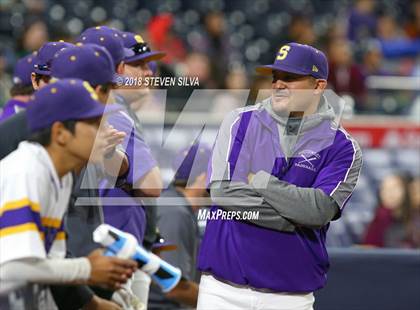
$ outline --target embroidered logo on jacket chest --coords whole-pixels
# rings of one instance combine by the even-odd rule
[[[317,171],[316,162],[320,159],[320,155],[316,152],[311,150],[303,150],[298,153],[298,157],[294,165],[297,167],[303,168],[315,172]]]

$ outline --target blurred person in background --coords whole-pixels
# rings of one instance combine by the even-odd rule
[[[44,13],[47,6],[47,0],[25,0],[23,1],[22,1],[29,14],[38,15]]]
[[[411,241],[414,248],[420,248],[420,176],[417,176],[411,181],[409,185],[410,205],[410,209],[411,217],[409,225],[409,233],[411,237]]]
[[[326,31],[319,38],[319,44],[325,49],[327,49],[329,41],[330,42],[340,39],[345,38],[347,29],[346,30],[346,25],[341,22],[338,20],[334,20],[328,26]]]
[[[249,86],[247,76],[244,68],[236,68],[229,71],[225,79],[226,89],[228,90],[223,91],[214,98],[212,105],[211,113],[218,115],[223,116],[227,113],[237,108],[245,106],[245,101],[243,101],[242,94],[239,90],[248,90]],[[231,90],[238,90],[238,92],[234,91],[228,91]]]
[[[385,41],[398,39],[404,37],[404,34],[402,30],[398,25],[393,15],[387,13],[383,13],[378,19],[377,26],[377,35],[381,41]]]
[[[313,28],[313,24],[310,18],[303,15],[294,15],[289,25],[288,30],[288,37],[286,41],[293,42],[310,45],[315,45],[317,38]]]
[[[172,29],[174,22],[174,17],[168,13],[164,13],[156,16],[152,18],[147,27],[150,43],[154,49],[159,50],[167,51],[163,62],[167,64],[175,64],[180,61],[184,60],[186,56],[186,49],[182,40],[174,33]]]
[[[385,177],[380,186],[379,191],[379,205],[377,209],[373,220],[368,227],[364,239],[363,244],[379,247],[402,248],[406,248],[413,247],[412,237],[409,230],[409,224],[412,220],[412,211],[410,207],[409,178],[404,175],[393,174]]]
[[[189,54],[185,60],[185,76],[190,77],[198,77],[200,84],[200,88],[212,88],[216,86],[211,74],[211,60],[206,54],[194,52]]]
[[[353,8],[351,11],[348,21],[347,30],[347,34],[348,38],[352,41],[359,41],[375,36],[376,30],[376,17],[374,13],[375,8],[375,4],[376,4],[374,0],[356,0]]]
[[[205,33],[207,41],[207,46],[204,51],[208,56],[210,61],[212,78],[216,81],[223,81],[223,79],[226,75],[230,56],[232,53],[232,46],[230,45],[229,34],[227,31],[225,16],[222,12],[210,12],[204,17]],[[223,84],[219,84],[215,87],[223,87]]]
[[[40,49],[43,44],[49,40],[49,36],[48,29],[46,23],[42,20],[38,18],[32,18],[27,21],[24,32],[18,44],[18,55],[22,55],[22,56],[37,50]]]
[[[378,38],[381,43],[383,53],[385,58],[416,57],[420,52],[420,38],[418,37],[412,39],[408,37],[400,26],[395,16],[389,13],[384,13],[378,18],[377,27],[377,34]],[[411,72],[410,68],[401,71],[404,67],[400,69],[400,74],[408,75]]]
[[[32,84],[31,78],[31,74],[34,69],[34,59],[36,56],[35,52],[29,55],[18,60],[15,66],[13,76],[13,85],[10,90],[11,99],[6,103],[0,116],[0,122],[5,120],[21,110],[26,108],[26,105],[34,91]]]
[[[380,75],[389,75],[390,73],[384,70],[382,66],[383,56],[380,44],[377,40],[372,39],[366,43],[364,52],[362,58],[363,63],[362,66],[363,72],[365,76]]]
[[[7,52],[1,46],[0,49],[0,109],[3,107],[6,102],[10,97],[9,91],[12,86],[12,80],[9,74],[7,73],[6,68],[7,64],[5,52]]]
[[[337,39],[329,42],[328,52],[330,73],[329,75],[328,82],[334,91],[340,95],[348,94],[354,98],[356,102],[356,110],[364,110],[364,101],[366,93],[365,81],[365,77],[361,69],[353,60],[353,56],[350,42],[345,39]]]
[[[409,14],[410,14],[409,19],[406,23],[404,28],[405,32],[409,38],[413,39],[417,39],[420,38],[420,0],[415,0],[411,1],[411,6]]]
[[[190,78],[198,78],[199,82],[199,86],[187,85],[180,87],[172,87],[168,88],[168,94],[167,109],[170,111],[181,111],[194,91],[194,90],[205,89],[212,89],[217,88],[216,84],[211,73],[211,62],[209,58],[205,53],[193,52],[188,54],[184,62],[179,64],[180,72],[179,76]],[[196,99],[194,106],[194,112],[208,112],[210,107],[209,106],[210,99],[203,96]]]
[[[383,76],[392,75],[391,71],[384,69],[383,62],[383,56],[381,46],[379,41],[375,39],[369,40],[363,45],[361,59],[362,57],[362,64],[361,68],[363,73],[363,76],[367,78],[370,76]],[[376,89],[370,89],[366,93],[364,100],[363,110],[368,111],[376,111],[379,109],[380,103],[383,99],[380,95],[384,93],[380,90]]]
[[[171,166],[176,170],[173,183],[165,190],[157,201],[158,205],[158,225],[160,232],[166,241],[177,246],[176,250],[161,252],[160,256],[166,261],[181,269],[183,278],[179,284],[170,292],[163,294],[160,289],[152,284],[149,301],[149,310],[185,309],[187,307],[195,308],[197,303],[198,289],[196,263],[196,258],[199,240],[199,232],[196,213],[201,206],[200,200],[208,196],[206,186],[207,168],[211,153],[211,149],[205,146],[201,146],[197,143],[178,152]],[[175,199],[176,203],[168,203],[164,199]]]
[[[191,40],[190,44],[191,44],[193,50],[205,54],[210,61],[211,76],[216,86],[213,88],[223,88],[224,84],[223,82],[228,70],[228,66],[235,51],[234,47],[230,44],[230,34],[228,31],[226,23],[226,19],[223,12],[217,11],[211,11],[204,16],[203,24],[204,28],[200,31],[198,36]]]

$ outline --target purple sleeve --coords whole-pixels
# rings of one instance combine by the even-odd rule
[[[313,185],[313,188],[321,189],[324,193],[332,197],[336,201],[342,211],[349,198],[350,198],[356,184],[361,170],[362,162],[362,156],[360,148],[355,140],[354,140],[344,131],[340,129],[337,133],[338,137],[337,142],[332,152],[330,162],[319,172],[318,176]]]
[[[128,171],[125,177],[127,183],[134,184],[148,173],[153,168],[158,165],[153,156],[149,147],[143,139],[139,135],[135,129],[133,120],[124,112],[120,112],[112,115],[108,118],[108,123],[118,130],[126,133],[126,136],[122,144],[123,149],[127,156],[129,165]]]

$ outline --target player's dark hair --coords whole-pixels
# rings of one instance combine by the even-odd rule
[[[38,143],[45,147],[50,145],[51,143],[51,127],[49,127],[40,130],[32,134],[31,135],[28,139],[28,141]],[[72,120],[67,120],[69,121],[63,121],[62,123],[66,129],[68,129],[73,135],[75,132],[76,121]]]
[[[92,86],[95,90],[99,85],[99,91],[104,94],[108,93],[113,87],[113,84],[111,83],[105,83],[107,84],[93,85]]]
[[[39,84],[42,79],[45,83],[48,83],[51,77],[47,75],[43,75],[41,74],[35,73],[35,80],[36,84],[40,85]]]
[[[10,90],[10,96],[12,97],[22,95],[22,96],[27,95],[32,95],[34,91],[33,87],[34,86],[30,85],[14,84]]]

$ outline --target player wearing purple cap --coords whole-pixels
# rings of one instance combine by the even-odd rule
[[[152,51],[149,46],[140,35],[129,32],[121,32],[120,35],[123,41],[125,47],[133,52],[133,55],[125,58],[125,64],[123,74],[124,77],[140,80],[144,80],[153,76],[154,74],[151,65],[152,64],[156,65],[156,61],[162,59],[166,54],[160,51]],[[120,98],[134,110],[139,110],[145,101],[144,98],[149,92],[149,87],[146,86],[146,82],[141,85],[133,87],[126,87],[117,92]]]
[[[50,78],[51,73],[50,68],[53,58],[57,52],[68,47],[74,46],[72,44],[67,42],[59,41],[57,42],[48,42],[43,45],[38,51],[35,60],[34,65],[34,69],[31,75],[31,79],[33,87],[36,90],[47,84]]]
[[[9,118],[17,112],[26,108],[25,102],[29,101],[29,96],[33,93],[34,89],[38,89],[48,83],[50,76],[50,68],[51,62],[55,54],[59,51],[74,44],[59,41],[61,42],[47,42],[37,51],[19,60],[16,65],[13,78],[13,85],[11,91],[10,90],[12,98],[5,106],[3,113],[0,117],[0,122]]]
[[[177,286],[167,294],[163,294],[155,285],[151,286],[149,305],[150,309],[182,309],[186,306],[194,308],[197,304],[198,290],[196,267],[196,257],[199,239],[199,232],[196,213],[202,204],[197,202],[207,196],[206,181],[207,169],[212,149],[196,143],[179,151],[171,165],[176,172],[173,183],[167,189],[163,191],[161,197],[157,199],[157,222],[160,232],[167,242],[177,245],[176,251],[163,251],[160,255],[166,261],[180,268],[182,272],[183,278]]]
[[[92,85],[101,102],[106,103],[114,83],[115,74],[114,63],[110,55],[103,47],[95,45],[88,45],[91,47],[81,48],[69,43],[61,42],[48,42],[57,44],[46,44],[41,48],[35,61],[35,66],[47,60],[48,65],[43,67],[45,72],[41,75],[49,78],[46,81],[37,79],[32,71],[32,84],[35,89],[41,88],[48,84],[51,77],[60,78],[77,78],[88,81]],[[20,113],[1,124],[1,131],[0,136],[1,140],[0,153],[0,158],[2,158],[15,149],[20,141],[25,140],[28,135],[26,113]],[[109,151],[113,150],[121,141],[125,134],[113,129],[111,129],[106,132],[109,142]],[[60,53],[63,53],[61,57],[58,57]],[[72,50],[67,52],[67,48]],[[125,163],[122,168],[126,167]]]
[[[279,49],[274,64],[257,68],[258,72],[273,74],[271,97],[254,106],[236,110],[226,117],[221,125],[209,168],[209,184],[213,205],[212,211],[221,213],[225,210],[253,208],[273,215],[269,218],[251,223],[241,220],[226,220],[217,216],[208,222],[201,246],[198,266],[202,272],[197,309],[313,309],[313,292],[325,285],[329,263],[325,245],[326,234],[330,221],[339,217],[356,184],[362,164],[361,152],[357,143],[342,127],[335,123],[335,114],[324,93],[327,83],[328,72],[327,59],[322,52],[308,45],[289,43]]]
[[[132,134],[126,145],[126,150],[132,170],[127,176],[128,192],[118,188],[102,191],[101,196],[106,197],[120,197],[124,199],[132,199],[129,197],[146,197],[151,198],[159,196],[162,186],[160,171],[148,145],[144,141],[142,126],[136,113],[141,104],[145,100],[144,95],[148,91],[147,87],[142,86],[129,89],[116,89],[114,97],[117,103],[125,107],[127,114],[124,118],[121,114],[110,117],[110,123],[120,130]],[[155,210],[153,206],[144,206],[134,202],[132,206],[104,206],[105,221],[135,235],[146,248],[151,249],[152,243],[156,239]],[[163,57],[163,53],[159,52],[159,57],[149,57],[154,56],[141,37],[132,33],[120,33],[120,39],[124,46],[131,54],[125,57],[121,75],[125,77],[134,77],[141,78],[153,75],[148,65],[149,61]],[[134,276],[132,286],[134,294],[147,306],[147,302],[150,282],[150,277],[138,270]],[[138,48],[137,43],[142,43],[143,49]]]
[[[34,99],[28,103],[27,114],[29,128],[31,135],[28,141],[21,142],[18,149],[0,161],[1,176],[0,183],[0,248],[5,249],[0,257],[1,279],[2,283],[20,282],[25,283],[60,284],[77,284],[88,283],[94,285],[103,285],[116,289],[126,282],[136,268],[136,262],[103,256],[97,251],[85,258],[65,259],[66,246],[62,220],[68,204],[72,187],[72,178],[71,171],[79,168],[91,160],[101,160],[105,142],[97,139],[98,126],[105,109],[88,83],[78,79],[65,79],[46,86],[34,94]],[[43,304],[42,309],[53,309],[53,304]],[[106,111],[112,113],[118,109],[113,108]]]
[[[114,82],[115,70],[114,62],[106,49],[97,45],[87,44],[81,47],[73,45],[57,52],[50,63],[49,76],[55,79],[76,78],[87,81],[92,84],[99,101],[106,103]],[[73,255],[82,256],[86,255],[98,246],[92,243],[85,240],[91,240],[93,231],[102,221],[102,211],[97,210],[93,207],[85,208],[76,208],[70,202],[66,230],[68,234],[67,245]],[[113,151],[126,135],[114,129],[101,126],[99,138],[107,139],[106,154],[112,151],[113,156],[103,159],[105,170],[110,174],[118,172],[122,175],[127,169],[127,160],[121,160],[125,155],[119,150]],[[107,302],[95,296],[92,298],[93,294],[89,289],[80,287],[67,289],[62,286],[56,286],[51,288],[59,307],[65,305],[68,298],[70,298],[75,307],[99,305],[103,308],[112,306]],[[28,138],[29,134],[25,129],[27,125],[27,111],[23,111],[14,117],[8,120],[1,132],[1,138],[10,141],[1,145],[1,150],[5,147],[9,150],[8,154],[16,148],[19,142]],[[75,181],[75,187],[72,192],[72,197],[80,194],[78,190],[82,177],[77,177]],[[98,197],[97,190],[91,190],[90,197]],[[117,169],[113,168],[116,166],[115,162],[119,163]],[[92,216],[93,218],[86,216],[86,212]],[[81,214],[83,210],[87,211]],[[73,221],[76,217],[77,221]]]
[[[34,60],[36,56],[35,52],[18,60],[15,66],[13,76],[13,85],[10,91],[11,99],[6,103],[0,116],[0,122],[5,120],[21,110],[26,108],[26,104],[29,100],[34,91],[31,80],[31,74],[34,68]]]
[[[120,36],[122,37],[124,46],[129,49],[133,51],[133,55],[126,58],[125,62],[132,65],[140,60],[154,61],[162,59],[166,54],[160,51],[152,51],[147,43],[143,39],[140,35],[129,32],[120,32]]]
[[[83,44],[85,45],[71,47],[58,52],[54,58],[51,65],[51,76],[54,78],[64,78],[73,77],[88,81],[97,94],[100,102],[107,104],[111,90],[115,84],[115,78],[116,74],[114,61],[106,48],[95,44]],[[104,124],[101,129],[100,133],[104,138],[108,140],[107,155],[104,160],[105,167],[110,167],[106,172],[112,175],[121,175],[126,173],[128,164],[127,159],[124,152],[115,149],[123,140],[125,133],[117,130],[111,126]],[[121,167],[116,171],[112,172],[114,166],[113,162],[121,163]],[[112,104],[108,103],[108,107]]]
[[[10,117],[3,122],[0,122],[0,159],[4,157],[16,149],[18,145],[22,140],[26,139],[29,133],[28,132],[26,114],[24,111]],[[33,64],[33,69],[31,73],[31,80],[33,89],[36,90],[44,86],[49,82],[50,76],[50,67],[52,59],[57,52],[67,47],[74,46],[73,44],[64,42],[46,42],[36,53],[36,57],[32,60]]]
[[[124,47],[119,36],[117,31],[111,28],[102,26],[87,28],[83,33],[81,33],[77,40],[78,44],[96,44],[105,47],[112,57],[115,64],[117,73],[121,75],[122,68],[124,64],[124,60],[128,57],[132,56],[134,53],[130,50]]]
[[[146,217],[144,207],[135,197],[159,197],[162,186],[162,182],[159,169],[150,149],[141,135],[138,120],[131,108],[120,95],[115,95],[114,98],[118,105],[124,108],[123,112],[111,115],[108,119],[109,124],[119,131],[126,133],[122,146],[127,157],[129,169],[124,178],[114,179],[105,178],[101,184],[100,195],[103,199],[103,214],[105,222],[122,230],[133,234],[142,244],[146,226]],[[135,54],[133,50],[124,47],[121,38],[115,30],[108,27],[99,26],[85,30],[78,38],[80,44],[94,43],[105,47],[114,59],[117,74],[125,76],[129,67],[124,61]],[[150,282],[150,278],[145,273],[137,271],[133,280],[133,291],[143,303],[147,303],[148,286]],[[126,200],[123,205],[110,205],[106,203],[106,198],[118,198]],[[133,204],[127,205],[127,200],[131,200]],[[145,286],[143,278],[148,278]],[[150,70],[145,74],[151,74]]]
[[[156,61],[164,57],[165,53],[158,51],[152,51],[148,45],[139,34],[128,32],[120,32],[120,36],[125,47],[135,54],[126,58],[123,72],[123,76],[128,78],[139,79],[149,78],[154,75],[151,64],[156,65]],[[116,90],[115,99],[122,105],[126,107],[130,117],[133,120],[136,131],[140,138],[143,139],[143,127],[137,115],[140,109],[146,100],[146,97],[149,93],[149,88],[144,83],[141,85],[137,85],[133,87],[125,87]],[[153,243],[157,236],[156,217],[156,212],[155,207],[151,206],[145,208],[146,216],[146,226],[143,239],[143,247],[151,249]],[[156,187],[160,178],[160,172],[155,167],[148,176],[150,187]]]

